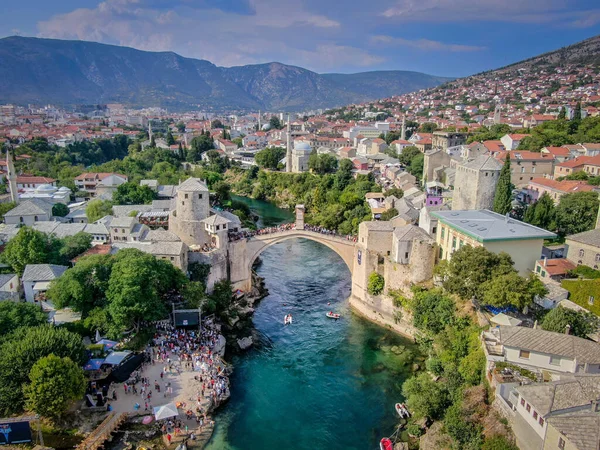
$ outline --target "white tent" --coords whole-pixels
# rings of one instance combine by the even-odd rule
[[[516,318],[512,317],[509,316],[503,313],[499,313],[491,318],[490,321],[495,324],[499,325],[508,326],[518,326],[522,324],[522,321]]]
[[[169,403],[164,405],[153,408],[153,412],[156,420],[160,420],[165,419],[172,417],[178,416],[179,414],[177,407],[174,403]]]

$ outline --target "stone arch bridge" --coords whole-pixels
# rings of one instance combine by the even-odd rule
[[[263,230],[258,234],[230,243],[228,259],[229,275],[234,287],[247,291],[251,288],[251,282],[252,266],[259,255],[270,246],[289,239],[303,238],[315,241],[329,248],[339,255],[352,275],[353,269],[353,262],[356,243],[354,238],[350,238],[320,231],[304,225],[304,208],[300,204],[296,208],[296,223],[289,227],[274,227],[270,229]]]

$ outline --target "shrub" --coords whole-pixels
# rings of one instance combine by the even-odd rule
[[[368,284],[368,293],[372,295],[379,295],[383,291],[385,284],[384,277],[374,271],[369,277]]]

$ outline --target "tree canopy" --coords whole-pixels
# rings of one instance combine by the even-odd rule
[[[286,153],[286,149],[279,147],[268,147],[258,152],[255,156],[255,161],[259,167],[267,169],[276,170],[278,169],[279,162],[285,157]]]
[[[86,382],[82,369],[68,357],[61,358],[51,354],[38,360],[33,366],[29,374],[30,383],[24,387],[27,408],[44,417],[53,418],[58,418],[66,411],[72,402],[82,397],[85,392]]]
[[[598,194],[594,192],[578,192],[562,195],[560,202],[555,211],[556,223],[558,232],[563,235],[570,235],[593,229],[595,225],[598,212],[599,202]]]
[[[94,199],[89,202],[86,207],[86,215],[90,223],[92,223],[103,217],[108,215],[112,215],[112,208],[113,204],[111,201],[107,200]]]
[[[52,210],[52,215],[55,216],[60,217],[64,217],[69,214],[69,209],[65,204],[61,203],[57,203],[53,205]]]
[[[555,216],[556,214],[554,202],[550,197],[548,193],[544,191],[544,194],[534,203],[525,210],[524,221],[538,227],[549,230],[555,230],[556,228]]]
[[[585,311],[577,311],[558,306],[550,310],[544,317],[541,323],[541,328],[545,330],[560,333],[566,333],[567,324],[570,328],[569,333],[578,337],[587,338],[588,335],[595,333],[600,325],[600,319],[593,313]]]
[[[113,203],[118,205],[137,204],[149,204],[157,198],[157,194],[148,186],[142,186],[137,183],[127,182],[118,186],[117,190],[113,194]]]
[[[8,301],[0,301],[0,338],[3,336],[8,334],[21,327],[32,327],[45,324],[48,320],[47,316],[38,306],[31,303],[24,303]]]
[[[24,406],[25,400],[23,393],[23,387],[29,380],[29,375],[32,368],[40,359],[51,354],[61,357],[67,357],[81,367],[86,361],[86,350],[80,336],[70,332],[63,328],[54,327],[49,324],[30,328],[23,327],[6,336],[0,345],[0,393],[0,414],[6,415],[20,412]]]
[[[337,169],[338,165],[338,160],[333,155],[327,154],[318,154],[314,151],[309,157],[308,165],[310,170],[318,174],[334,173]]]
[[[511,182],[511,168],[510,157],[507,155],[503,166],[500,173],[494,198],[493,210],[498,213],[504,215],[511,211],[512,207],[512,191],[515,187]]]

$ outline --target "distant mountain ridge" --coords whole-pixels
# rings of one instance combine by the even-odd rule
[[[450,79],[415,72],[403,71],[380,71],[351,74],[320,74],[298,67],[277,63],[272,63],[225,68],[216,66],[209,61],[183,57],[173,52],[150,52],[93,42],[46,39],[13,36],[0,39],[0,103],[26,104],[30,103],[63,105],[121,103],[133,106],[160,106],[175,109],[250,110],[297,111],[338,106],[391,96],[438,85]]]

